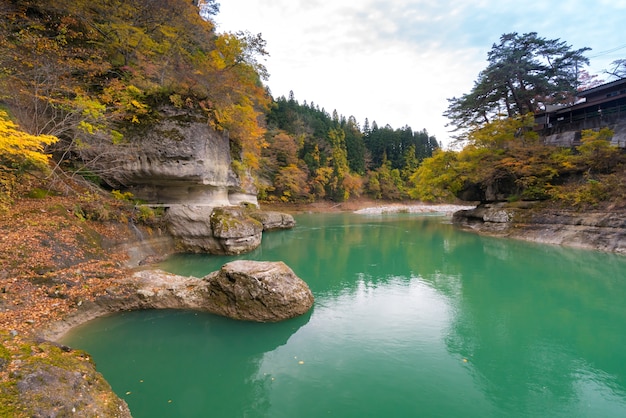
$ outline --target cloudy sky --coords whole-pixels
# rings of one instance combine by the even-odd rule
[[[220,32],[235,32],[241,30],[263,34],[270,56],[265,62],[270,74],[268,84],[274,97],[287,96],[291,90],[299,102],[313,102],[330,113],[334,110],[347,117],[352,115],[362,125],[366,117],[380,126],[390,124],[394,129],[409,125],[415,130],[425,129],[445,144],[449,143],[448,120],[441,115],[447,108],[447,99],[469,92],[479,72],[486,67],[487,52],[502,34],[512,32],[524,33],[537,32],[540,37],[565,40],[574,49],[585,47],[593,48],[586,54],[592,62],[587,71],[595,75],[610,67],[612,61],[626,57],[626,38],[624,28],[626,17],[626,0],[575,0],[527,2],[504,0],[220,0],[220,12],[215,18]]]

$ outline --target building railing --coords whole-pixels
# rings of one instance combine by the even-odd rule
[[[586,112],[579,114],[570,113],[561,117],[554,119],[550,119],[549,125],[543,124],[543,129],[540,129],[543,135],[549,135],[578,130],[600,128],[609,124],[617,123],[619,120],[626,119],[626,105],[620,105],[590,112]]]

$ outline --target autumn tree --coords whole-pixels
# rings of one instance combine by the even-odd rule
[[[602,78],[601,80],[597,74],[590,74],[587,70],[581,69],[578,76],[578,88],[577,86],[578,91],[582,91],[596,87],[605,83],[605,82]]]
[[[313,104],[305,101],[301,104],[296,100],[294,92],[290,92],[289,98],[279,97],[271,106],[267,121],[270,131],[278,129],[299,140],[298,159],[305,164],[309,174],[309,182],[311,193],[317,198],[329,198],[340,200],[366,192],[375,197],[396,199],[404,197],[405,183],[423,159],[429,157],[439,146],[438,142],[424,130],[415,132],[407,125],[400,129],[393,129],[389,124],[380,129],[375,121],[370,124],[367,118],[362,129],[353,116],[347,118],[336,111],[331,115]]]
[[[416,171],[411,175],[410,182],[411,186],[408,193],[411,198],[428,202],[440,202],[453,201],[456,194],[464,187],[464,178],[461,176],[457,167],[458,157],[458,152],[449,150],[437,150],[432,157],[425,159]]]
[[[0,109],[0,168],[4,171],[22,171],[30,167],[42,169],[46,168],[50,155],[44,152],[45,146],[52,144],[57,141],[56,137],[48,135],[32,135],[25,132],[16,124],[9,119],[8,113]]]
[[[400,200],[405,198],[404,183],[401,177],[399,169],[392,168],[391,161],[385,160],[382,165],[375,170],[369,172],[367,190],[375,199],[396,200]]]
[[[545,145],[540,142],[537,133],[533,130],[534,118],[530,113],[521,117],[509,118],[503,117],[469,131],[467,145],[459,152],[453,151],[439,152],[425,160],[411,178],[412,187],[409,193],[412,197],[427,200],[444,200],[458,197],[467,200],[478,200],[483,201],[515,199],[544,200],[550,198],[557,183],[569,177],[578,175],[588,169],[585,164],[581,164],[579,156],[573,154],[570,149]],[[602,152],[603,147],[590,146],[590,152]]]
[[[597,131],[591,130],[582,130],[581,145],[576,148],[579,152],[579,162],[586,168],[589,173],[597,174],[598,173],[609,173],[613,171],[617,165],[624,162],[624,157],[619,147],[611,144],[611,139],[615,132],[609,128],[604,128]]]
[[[5,202],[10,198],[15,183],[19,178],[23,172],[29,169],[46,170],[50,156],[45,151],[45,147],[52,144],[57,141],[57,138],[49,135],[35,135],[29,134],[20,129],[20,127],[12,121],[4,110],[0,110],[0,205]]]
[[[85,165],[101,157],[108,147],[122,145],[144,128],[158,122],[160,108],[171,105],[195,114],[194,118],[202,118],[230,138],[234,156],[247,170],[258,168],[264,133],[263,118],[271,99],[262,83],[268,73],[263,65],[265,42],[260,36],[247,33],[217,34],[213,22],[202,18],[198,11],[211,14],[218,10],[218,4],[212,0],[192,2],[180,0],[100,0],[86,1],[51,0],[46,2],[24,1],[5,2],[0,28],[0,88],[12,95],[2,94],[0,100],[8,105],[25,130],[34,134],[52,134],[59,138],[57,155],[72,158],[73,165]]]
[[[280,168],[274,180],[274,186],[278,196],[283,201],[289,201],[308,200],[309,196],[309,188],[307,180],[307,173],[294,164],[290,164],[281,168]]]

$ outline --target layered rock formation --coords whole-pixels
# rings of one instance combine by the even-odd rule
[[[520,202],[515,204],[500,202],[481,204],[474,209],[458,211],[453,216],[454,223],[468,229],[488,235],[521,239],[536,242],[626,254],[626,214],[622,211],[609,212],[605,211],[592,211],[578,212],[560,209],[542,208],[538,202]]]
[[[255,188],[251,179],[245,173],[238,175],[232,169],[230,142],[228,136],[215,131],[206,122],[205,118],[187,111],[167,107],[162,109],[160,121],[133,136],[128,147],[116,149],[99,158],[104,178],[111,186],[129,191],[152,206],[165,208],[169,231],[176,241],[179,249],[188,252],[206,252],[214,254],[239,254],[253,250],[260,244],[263,230],[293,228],[294,221],[278,214],[260,215],[258,211],[254,212],[256,218],[249,216],[242,207],[258,207]]]
[[[260,245],[263,231],[269,231],[292,228],[296,225],[293,216],[276,212],[268,212],[242,207],[220,207],[177,205],[169,209],[167,214],[169,229],[173,236],[177,238],[179,248],[187,252],[206,252],[214,254],[231,255],[249,252]]]
[[[162,109],[160,121],[134,135],[128,148],[120,148],[117,155],[110,155],[102,158],[103,164],[116,169],[106,171],[105,180],[114,187],[122,187],[130,191],[137,197],[153,204],[168,206],[179,204],[207,206],[221,206],[238,205],[245,201],[257,206],[256,191],[250,180],[239,178],[232,169],[229,137],[214,130],[207,124],[206,119],[189,112],[168,107]]]
[[[261,242],[263,226],[260,222],[246,215],[242,207],[221,207],[177,205],[168,210],[167,217],[170,231],[177,239],[180,249],[187,252],[207,252],[213,254],[233,255],[248,252],[258,247]]]
[[[273,211],[264,211],[252,209],[248,209],[246,212],[248,216],[260,222],[263,226],[263,231],[270,231],[293,228],[296,223],[292,215]]]

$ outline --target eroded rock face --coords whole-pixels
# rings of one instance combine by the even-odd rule
[[[255,186],[250,177],[243,173],[236,175],[231,166],[231,154],[229,137],[210,128],[205,117],[190,110],[177,109],[165,106],[160,111],[160,120],[132,137],[126,146],[112,149],[97,159],[101,165],[104,180],[111,186],[129,191],[149,204],[166,208],[168,228],[182,251],[229,255],[246,253],[260,246],[263,230],[285,229],[295,226],[294,217],[273,212],[265,214],[256,211],[253,218],[246,212],[258,207]]]
[[[242,202],[248,202],[257,206],[256,190],[252,182],[237,176],[232,169],[229,138],[211,128],[206,121],[206,117],[189,111],[164,106],[161,110],[161,120],[132,137],[128,146],[112,150],[98,159],[105,170],[104,180],[114,187],[123,188],[130,191],[136,196],[150,203],[168,205],[179,204],[221,206],[236,205]]]
[[[614,212],[592,211],[579,212],[566,210],[536,208],[537,202],[520,202],[515,205],[501,202],[500,203],[482,204],[471,210],[464,210],[454,213],[453,222],[463,227],[483,234],[521,239],[529,241],[626,254],[626,215],[619,211]]]
[[[260,222],[246,215],[244,209],[237,207],[220,207],[177,205],[170,208],[167,213],[168,225],[169,230],[176,240],[179,247],[184,251],[197,253],[206,252],[213,254],[232,255],[248,252],[258,247],[261,242],[263,226]]]

